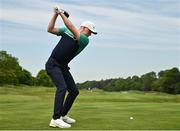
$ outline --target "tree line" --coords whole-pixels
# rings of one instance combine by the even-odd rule
[[[18,61],[18,59],[10,54],[9,54],[5,51],[0,51],[0,85],[19,85],[24,84],[22,85],[37,86],[43,86],[52,87],[53,85],[52,81],[51,80],[47,74],[45,70],[43,70],[43,69],[39,71],[36,77],[33,77],[29,71],[21,67]]]
[[[121,78],[111,79],[96,81],[87,81],[83,83],[77,83],[77,86],[81,89],[93,89],[95,88],[102,89],[105,91],[126,91],[130,90],[149,91],[155,91],[164,92],[172,94],[180,94],[180,72],[178,68],[174,67],[174,68],[168,70],[160,71],[156,76],[156,73],[154,72],[150,72],[143,75],[139,77],[140,76],[134,76],[126,78]]]
[[[149,91],[155,91],[164,92],[172,94],[180,94],[180,72],[178,68],[174,66],[174,68],[161,71],[156,74],[155,72],[151,72],[144,74],[140,77],[135,75],[135,76],[125,78],[121,78],[109,79],[97,81],[87,81],[83,83],[77,83],[78,88],[81,89],[101,89],[105,91],[126,91],[130,90]],[[38,73],[36,77],[33,77],[30,72],[25,69],[22,68],[19,64],[18,59],[5,51],[0,51],[0,85],[19,85],[24,84],[22,85],[37,86],[41,86],[52,87],[54,86],[51,80],[47,74],[45,70],[40,70]]]

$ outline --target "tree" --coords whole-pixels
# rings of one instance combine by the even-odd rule
[[[153,80],[154,82],[157,78],[156,77],[156,73],[155,72],[152,72],[145,74],[141,76],[142,81],[143,83],[142,90],[147,91],[151,91],[152,90],[152,86]]]
[[[114,86],[114,91],[122,91],[129,90],[129,84],[127,84],[131,82],[129,81],[130,79],[128,78],[126,79],[120,78],[119,79],[115,81]],[[129,79],[128,81],[127,79],[128,79]]]
[[[141,90],[142,88],[142,79],[137,76],[133,76],[131,80],[132,81],[131,84],[131,88],[129,89],[134,90]]]
[[[178,68],[173,68],[169,70],[162,71],[158,73],[160,86],[159,89],[160,91],[170,93],[178,93],[179,91],[180,86],[179,88],[180,76],[180,72]]]
[[[175,94],[180,94],[180,82],[177,82],[175,85]]]
[[[20,84],[31,85],[33,85],[33,80],[32,76],[30,72],[24,69],[23,69],[21,73],[20,72],[18,76],[19,82]]]
[[[36,79],[36,83],[38,86],[42,86],[51,87],[53,86],[53,84],[50,78],[47,74],[45,70],[42,69],[42,71],[41,69],[37,75]]]
[[[117,79],[110,79],[109,78],[108,83],[107,82],[103,89],[106,91],[115,91],[115,83]]]
[[[17,58],[12,56],[12,55],[6,53],[8,52],[4,51],[0,51],[0,83],[1,85],[6,84],[15,84],[13,85],[19,84],[19,80],[18,78],[22,70],[22,67],[20,66]]]

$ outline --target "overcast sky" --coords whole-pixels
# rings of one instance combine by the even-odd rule
[[[68,11],[70,15],[70,19],[78,29],[82,21],[89,20],[94,22],[98,31],[98,35],[90,37],[90,44],[77,57],[73,59],[69,65],[72,73],[76,82],[83,82],[87,80],[97,80],[120,77],[127,78],[125,77],[136,75],[141,76],[141,75],[151,71],[159,72],[161,70],[169,69],[173,67],[180,67],[180,0],[105,0],[26,0],[0,0],[0,50],[5,50],[9,53],[18,58],[21,66],[31,72],[35,77],[40,69],[44,69],[44,65],[58,41],[59,41],[60,37],[47,33],[47,26],[53,14],[52,7],[57,4],[62,8]],[[62,21],[59,17],[55,25],[58,27],[64,26]]]

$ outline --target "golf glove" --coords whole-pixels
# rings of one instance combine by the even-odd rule
[[[59,9],[61,8],[57,5],[55,6],[54,7],[54,12],[57,13],[63,13],[68,19],[69,16],[68,12],[62,9]]]

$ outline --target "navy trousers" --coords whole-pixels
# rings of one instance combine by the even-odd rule
[[[77,88],[73,78],[70,72],[69,71],[70,68],[66,65],[61,65],[54,59],[50,57],[47,62],[46,65],[46,70],[48,75],[49,75],[56,87],[56,90],[54,104],[54,108],[53,119],[59,119],[61,116],[65,116],[69,111],[72,106],[73,103],[76,97],[78,96],[79,92]],[[65,100],[66,91],[68,91],[68,95],[67,96]]]

